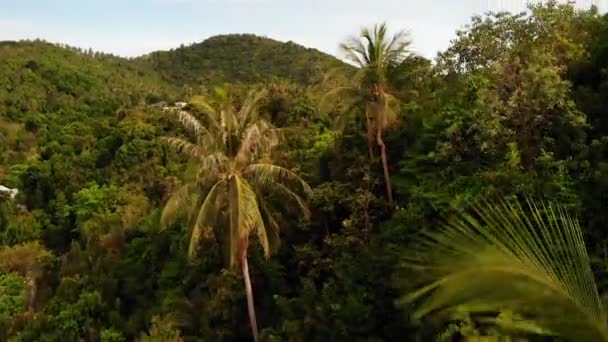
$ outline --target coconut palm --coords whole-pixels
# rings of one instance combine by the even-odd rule
[[[279,133],[268,122],[261,118],[257,109],[260,101],[266,94],[262,91],[251,91],[238,109],[234,106],[230,92],[217,88],[213,102],[200,98],[193,98],[192,105],[203,115],[201,120],[184,110],[177,113],[180,122],[193,136],[193,142],[174,137],[163,138],[166,142],[188,157],[196,166],[195,176],[174,192],[166,204],[161,219],[164,225],[174,221],[180,214],[187,213],[191,229],[189,252],[191,256],[195,253],[201,240],[212,237],[225,224],[224,232],[228,246],[229,267],[240,267],[244,279],[250,322],[254,340],[258,342],[258,332],[248,264],[248,249],[250,245],[250,236],[255,233],[266,257],[270,255],[272,246],[277,240],[279,227],[272,214],[271,204],[267,199],[270,194],[281,197],[282,202],[291,201],[307,214],[303,198],[311,194],[311,189],[301,178],[291,171],[271,163],[269,159],[271,150],[279,142]]]
[[[369,156],[373,158],[374,143],[379,146],[383,169],[388,201],[392,205],[393,199],[385,144],[383,138],[383,134],[386,129],[396,122],[399,102],[391,93],[390,86],[400,69],[399,67],[410,55],[411,42],[408,35],[405,31],[401,31],[389,37],[386,24],[382,23],[374,26],[372,30],[364,27],[358,36],[351,37],[339,46],[346,58],[358,67],[349,85],[339,86],[327,93],[322,102],[326,105],[331,99],[340,98],[343,102],[342,115],[337,119],[339,128],[356,109],[364,110],[365,114]]]
[[[437,231],[425,233],[424,237],[410,256],[415,265],[422,267],[431,280],[427,284],[406,297],[409,302],[416,301],[419,305],[414,315],[419,318],[431,314],[439,315],[499,313],[494,323],[505,328],[558,336],[573,341],[608,341],[608,328],[606,313],[600,300],[584,243],[581,229],[576,219],[569,216],[564,209],[553,205],[535,204],[529,200],[526,209],[517,203],[504,201],[497,204],[489,204],[477,207],[473,215],[466,214],[458,217]]]

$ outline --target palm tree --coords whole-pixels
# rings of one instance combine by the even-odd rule
[[[213,237],[221,222],[226,222],[225,233],[229,251],[229,267],[240,267],[243,275],[253,339],[258,342],[258,332],[248,262],[248,252],[251,234],[256,233],[266,258],[271,254],[271,247],[278,239],[278,225],[273,217],[268,196],[274,194],[283,200],[292,201],[307,215],[307,209],[302,198],[311,194],[311,189],[301,178],[291,171],[271,163],[269,158],[271,150],[279,141],[278,131],[260,117],[257,109],[259,102],[266,96],[264,91],[251,91],[237,111],[229,92],[216,88],[215,101],[210,102],[200,97],[192,100],[192,105],[200,111],[203,117],[200,121],[188,112],[181,111],[177,114],[181,123],[193,135],[194,143],[175,137],[163,138],[166,142],[188,157],[196,166],[196,176],[177,190],[166,203],[161,219],[164,225],[174,221],[182,213],[188,213],[191,228],[189,254],[193,256],[202,239]]]
[[[430,279],[427,284],[406,297],[406,301],[419,303],[414,316],[418,318],[431,314],[441,315],[499,313],[491,321],[498,326],[509,329],[558,336],[574,341],[608,341],[608,327],[606,314],[600,299],[584,243],[581,229],[576,219],[569,216],[564,209],[553,205],[535,204],[530,200],[526,209],[516,202],[503,201],[497,204],[488,204],[477,207],[473,215],[465,214],[453,220],[438,231],[425,233],[424,237],[409,258],[414,265],[422,267]]]
[[[374,25],[373,31],[367,28],[362,29],[359,35],[350,38],[339,46],[346,58],[358,67],[350,85],[336,87],[325,95],[322,103],[327,103],[329,99],[339,97],[343,100],[342,114],[338,119],[338,126],[342,126],[354,109],[364,109],[365,113],[369,156],[373,158],[374,143],[379,146],[383,169],[388,201],[392,206],[393,202],[392,190],[383,134],[386,129],[396,122],[399,105],[399,101],[392,95],[390,86],[400,69],[399,67],[410,55],[411,42],[408,35],[405,31],[401,31],[389,37],[386,24]]]

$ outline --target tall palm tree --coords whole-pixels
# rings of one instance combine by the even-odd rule
[[[526,209],[516,202],[503,202],[479,206],[472,215],[466,214],[454,219],[438,231],[425,233],[423,239],[411,255],[410,261],[423,268],[430,279],[427,284],[406,297],[409,302],[415,301],[420,303],[414,315],[419,318],[429,314],[450,315],[463,312],[474,314],[500,313],[493,323],[506,328],[558,336],[573,341],[608,341],[608,326],[606,314],[600,299],[584,243],[582,231],[576,219],[569,216],[564,209],[553,205],[535,204],[529,200]]]
[[[302,198],[311,195],[311,189],[301,178],[291,171],[271,163],[269,157],[272,149],[279,141],[278,131],[259,115],[257,108],[260,101],[265,95],[264,91],[251,91],[237,111],[229,92],[217,88],[214,101],[208,101],[202,98],[193,99],[192,104],[203,116],[200,121],[188,112],[181,111],[177,114],[180,122],[193,136],[193,142],[174,137],[163,138],[166,142],[188,157],[196,166],[196,176],[177,190],[166,203],[161,219],[165,226],[183,213],[188,213],[191,230],[189,252],[192,257],[202,239],[213,237],[224,222],[230,267],[240,267],[243,275],[253,339],[258,342],[258,332],[248,262],[248,252],[251,234],[256,233],[266,257],[271,254],[271,247],[277,240],[279,227],[272,214],[268,196],[272,194],[297,205],[307,215],[307,209]]]
[[[403,30],[389,37],[386,24],[382,23],[374,26],[372,30],[364,27],[359,35],[351,37],[339,46],[346,58],[358,67],[349,85],[337,87],[327,93],[322,102],[327,103],[329,99],[340,97],[344,105],[341,112],[346,115],[338,116],[339,127],[357,107],[365,111],[369,156],[373,158],[374,143],[379,146],[383,169],[388,201],[392,205],[393,199],[385,144],[383,138],[383,134],[386,129],[396,122],[400,102],[391,93],[391,84],[397,75],[403,62],[410,56],[411,41],[408,34]]]

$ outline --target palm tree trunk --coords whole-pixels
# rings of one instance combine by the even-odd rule
[[[254,342],[259,342],[258,331],[257,322],[254,304],[253,294],[249,272],[248,263],[248,259],[245,252],[243,254],[241,264],[245,287],[248,309],[248,311]]]
[[[386,153],[386,147],[383,141],[382,134],[382,129],[377,128],[377,144],[380,146],[382,163],[386,187],[388,201],[391,206],[393,205],[393,201],[392,190],[389,171],[388,169],[388,165]]]
[[[368,151],[370,159],[371,160],[373,160],[374,156],[373,150],[374,136],[374,131],[372,125],[371,119],[370,119],[369,115],[366,114],[367,123],[367,131],[368,147]]]

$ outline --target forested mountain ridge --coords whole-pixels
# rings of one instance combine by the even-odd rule
[[[166,51],[153,52],[149,54],[138,58],[137,61],[147,65],[160,74],[164,80],[177,85],[220,84],[227,82],[249,84],[277,79],[284,79],[298,83],[309,85],[317,83],[321,80],[324,74],[334,68],[345,64],[334,57],[311,48],[306,48],[293,42],[280,42],[272,39],[249,34],[231,34],[211,37],[201,42]]]
[[[216,85],[227,83],[253,83],[276,80],[310,85],[319,82],[322,75],[330,69],[344,64],[332,56],[292,43],[284,43],[252,35],[227,35],[209,38],[202,43],[167,51],[154,52],[136,59],[129,59],[90,50],[52,44],[41,40],[31,41],[0,41],[0,129],[3,133],[0,137],[0,176],[6,174],[8,166],[36,155],[37,151],[35,140],[42,138],[51,131],[60,136],[59,132],[70,127],[76,122],[86,125],[96,126],[115,115],[118,110],[132,108],[137,105],[181,100],[201,92],[200,85],[209,89]],[[81,138],[87,135],[83,130]],[[188,84],[194,87],[183,87]]]
[[[155,74],[139,70],[128,60],[110,55],[63,46],[59,46],[42,41],[7,42],[0,42],[0,133],[0,175],[4,174],[8,167],[36,154],[37,147],[33,140],[60,139],[75,135],[84,140],[90,128],[100,125],[119,110],[161,98],[174,98],[177,94],[174,86],[162,82]],[[71,146],[82,148],[76,141],[72,141]],[[66,130],[73,133],[64,134]]]
[[[2,62],[0,73],[3,91],[0,95],[0,114],[10,118],[17,118],[19,112],[36,112],[51,111],[61,108],[69,107],[69,103],[60,103],[64,100],[84,104],[92,104],[96,101],[113,101],[117,103],[134,103],[138,97],[155,94],[159,96],[171,89],[171,85],[163,84],[155,74],[136,68],[129,60],[111,55],[53,44],[41,41],[32,41],[10,42],[0,42],[0,58]]]

